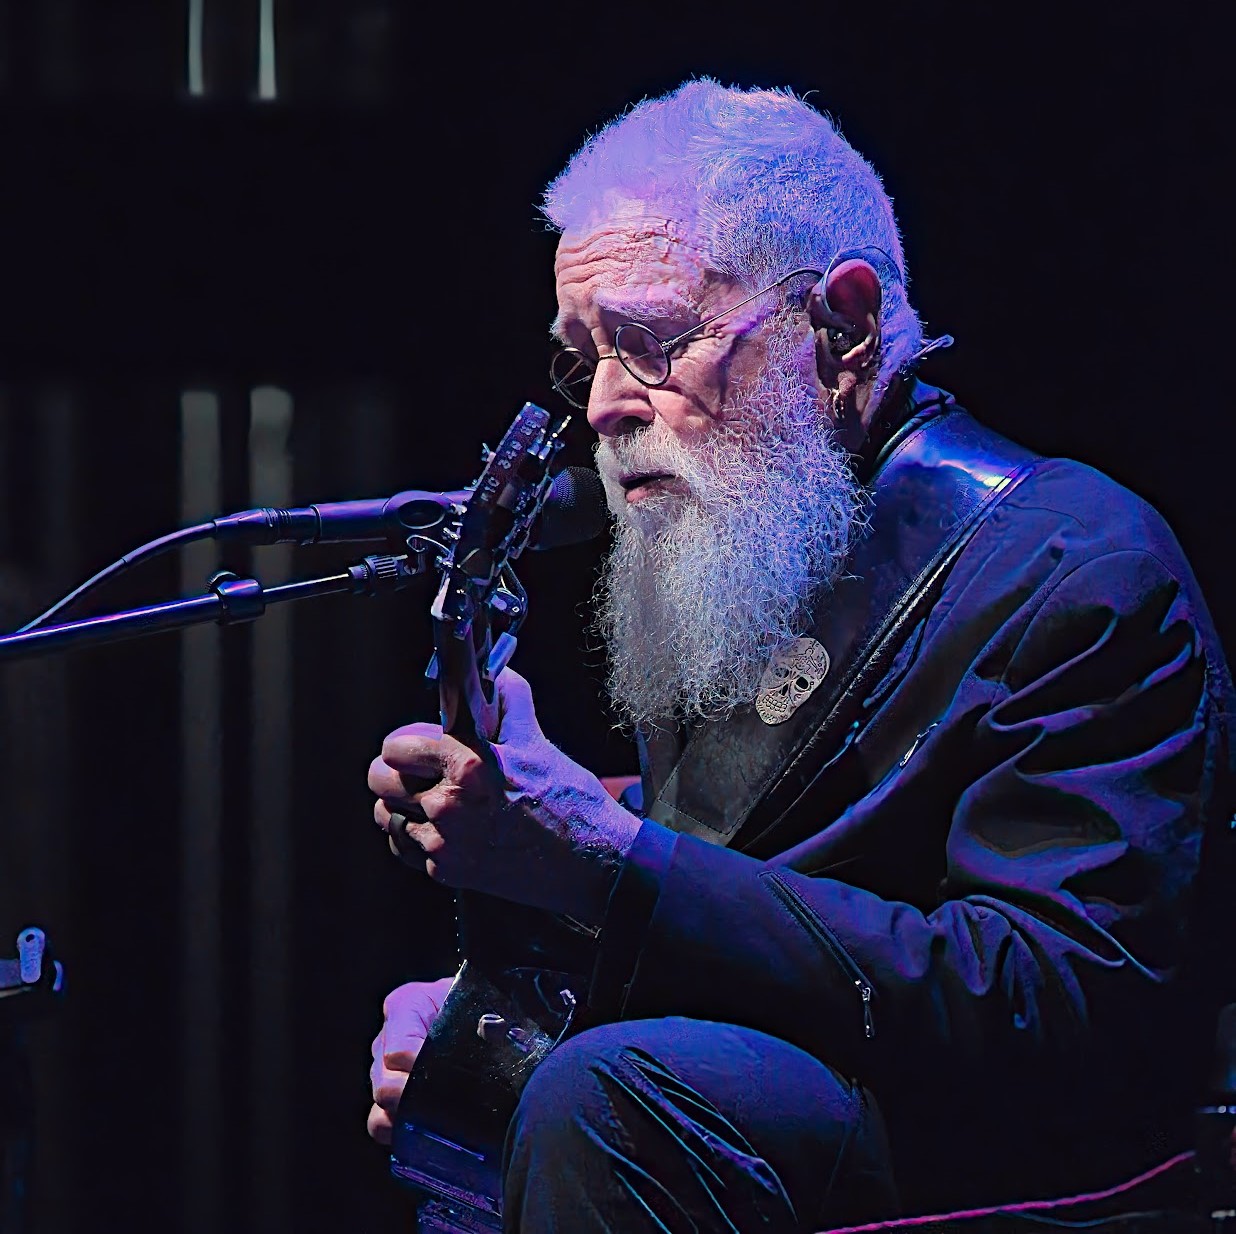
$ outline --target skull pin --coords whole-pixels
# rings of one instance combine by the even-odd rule
[[[779,724],[791,717],[826,677],[830,667],[830,659],[824,647],[812,637],[801,637],[778,649],[773,655],[762,676],[755,704],[757,714],[768,726]]]

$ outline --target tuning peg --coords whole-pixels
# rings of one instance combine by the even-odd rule
[[[520,596],[504,588],[499,588],[494,592],[490,602],[495,610],[507,616],[514,617],[520,616],[523,612],[523,604]]]
[[[486,443],[482,443],[481,450],[481,460],[483,464],[487,464],[491,457],[493,452],[490,446]]]

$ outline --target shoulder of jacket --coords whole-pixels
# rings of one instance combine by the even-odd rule
[[[1097,554],[1141,549],[1172,564],[1184,558],[1177,541],[1165,519],[1150,503],[1104,473],[1088,465],[1069,459],[1048,457],[1041,459],[1003,505],[1011,516],[1039,514],[1062,529],[1069,528]]]

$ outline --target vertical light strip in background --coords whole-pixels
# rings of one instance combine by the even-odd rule
[[[186,69],[188,93],[192,97],[203,97],[205,92],[203,60],[204,0],[188,0],[187,41],[187,64]]]
[[[14,802],[16,813],[2,824],[7,828],[26,826],[31,842],[26,870],[38,895],[35,923],[49,930],[49,945],[63,954],[75,944],[72,938],[58,937],[58,926],[72,923],[70,871],[73,865],[68,832],[56,837],[46,828],[34,828],[47,787],[62,775],[65,743],[74,740],[70,707],[71,657],[62,657],[5,666],[5,678],[16,687],[24,680],[31,689],[20,732],[10,734],[23,758],[19,775],[27,778],[28,800]],[[35,529],[18,525],[18,534],[35,539],[41,592],[49,599],[67,592],[80,577],[81,530],[76,521],[81,512],[80,431],[85,419],[80,393],[58,383],[43,387],[35,396],[36,443],[33,458],[11,460],[10,466],[35,466],[39,474]],[[71,1202],[65,1193],[62,1166],[73,1150],[61,1116],[74,1100],[72,1079],[65,1072],[62,1058],[40,1069],[36,1093],[35,1172],[37,1223],[31,1212],[31,1224],[47,1230],[66,1229]],[[69,1039],[59,1016],[51,1016],[46,1027],[39,1026],[34,1058],[47,1046],[65,1048]],[[79,919],[75,924],[78,931],[88,930],[88,923]],[[29,609],[31,617],[44,603]]]
[[[277,66],[274,9],[274,0],[260,0],[259,23],[258,92],[258,99],[265,101],[274,100],[277,96]]]
[[[274,604],[252,628],[250,869],[251,991],[250,1075],[251,1149],[248,1155],[252,1181],[251,1228],[267,1234],[283,1234],[290,1229],[289,1143],[292,1133],[291,1019],[292,965],[290,921],[293,882],[292,803],[293,779],[292,604]],[[292,461],[289,446],[294,404],[287,391],[268,386],[255,388],[250,395],[249,506],[287,506],[292,504]],[[286,581],[293,562],[291,545],[275,545],[260,550],[255,571],[266,585]]]
[[[222,846],[223,806],[222,773],[222,648],[220,627],[208,623],[181,632],[181,802],[182,1006],[183,1045],[176,1051],[183,1065],[183,1208],[180,1229],[186,1234],[216,1234],[225,1227],[222,1218],[223,1163],[222,964]],[[219,512],[221,495],[220,407],[217,395],[204,391],[186,391],[181,395],[180,523],[187,526]],[[182,595],[200,592],[218,559],[215,543],[207,541],[182,549],[180,584]]]

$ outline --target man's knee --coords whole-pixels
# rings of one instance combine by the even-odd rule
[[[633,1024],[616,1023],[590,1029],[561,1043],[537,1066],[524,1090],[512,1126],[512,1138],[526,1141],[529,1136],[539,1140],[546,1137],[559,1142],[583,1130],[607,1123],[614,1076],[629,1064],[633,1043],[641,1034],[632,1032]]]
[[[672,1017],[610,1024],[586,1031],[560,1045],[540,1064],[526,1087],[508,1138],[508,1181],[521,1193],[527,1180],[550,1167],[564,1188],[570,1175],[582,1182],[607,1175],[658,1176],[669,1190],[694,1186],[694,1162],[710,1162],[710,1172],[724,1178],[731,1197],[741,1190],[749,1197],[752,1219],[760,1212],[782,1229],[782,1213],[809,1220],[840,1208],[872,1213],[886,1212],[894,1202],[882,1124],[877,1110],[860,1087],[790,1044],[737,1026]],[[678,1178],[671,1163],[680,1155],[684,1164]],[[696,1202],[705,1210],[714,1197],[702,1196]]]
[[[733,1118],[759,1131],[763,1125],[813,1138],[845,1139],[863,1110],[856,1087],[794,1047],[759,1033],[729,1025],[669,1016],[662,1019],[617,1022],[592,1028],[562,1043],[537,1067],[523,1093],[516,1119],[526,1132],[542,1128],[552,1133],[569,1125],[612,1129],[615,1107],[638,1114],[655,1114],[654,1106],[680,1103],[684,1097],[694,1117],[711,1108],[718,1119]]]
[[[685,1019],[622,1022],[592,1029],[562,1044],[539,1066],[526,1087],[510,1131],[504,1204],[509,1205],[515,1228],[563,1229],[562,1216],[582,1204],[602,1214],[607,1228],[630,1228],[638,1213],[655,1214],[665,1228],[710,1228],[721,1225],[787,1231],[797,1227],[793,1204],[775,1168],[755,1148],[734,1118],[727,1090],[739,1079],[709,1073],[710,1044],[740,1030]]]

